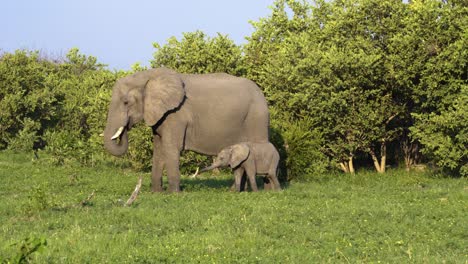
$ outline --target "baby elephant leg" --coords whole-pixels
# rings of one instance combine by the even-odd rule
[[[258,190],[258,188],[256,182],[256,174],[255,170],[250,169],[246,169],[247,178],[248,178],[250,185],[251,188],[253,192],[257,192]]]
[[[248,191],[248,187],[247,178],[246,174],[244,173],[241,179],[240,186],[240,190],[243,191]],[[231,191],[236,191],[236,186],[235,182],[231,185],[230,190]]]
[[[281,186],[277,177],[276,172],[277,171],[270,171],[267,176],[268,180],[272,183],[272,189],[275,190],[281,190]]]
[[[274,187],[273,183],[270,178],[271,177],[266,176],[264,177],[262,177],[264,185],[264,190],[270,190],[274,189]]]
[[[244,168],[240,167],[241,168],[237,168],[234,172],[235,184],[234,182],[235,187],[235,191],[240,192],[242,191],[242,179],[244,175]]]

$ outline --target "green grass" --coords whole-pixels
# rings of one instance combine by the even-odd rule
[[[153,194],[149,192],[149,174],[145,174],[142,192],[131,208],[122,206],[133,190],[139,174],[108,166],[89,168],[77,166],[53,167],[42,160],[32,161],[33,155],[0,152],[0,259],[11,260],[19,254],[21,245],[31,246],[42,238],[48,242],[41,250],[30,255],[31,261],[39,263],[187,263],[378,263],[444,263],[466,263],[468,258],[467,247],[467,179],[437,178],[422,174],[410,174],[400,171],[391,171],[384,175],[362,173],[354,176],[342,175],[329,175],[310,183],[292,183],[280,192],[236,193],[228,192],[232,180],[230,175],[197,179],[183,178],[184,193],[178,194]],[[85,206],[79,203],[94,191],[95,195]]]

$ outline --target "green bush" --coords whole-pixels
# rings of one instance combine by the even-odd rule
[[[198,167],[200,169],[210,165],[212,161],[212,159],[210,156],[199,154],[195,152],[191,151],[183,151],[181,157],[180,161],[181,173],[183,175],[189,175],[194,174]]]
[[[16,263],[20,264],[27,263],[32,263],[33,258],[32,254],[36,252],[40,252],[44,251],[44,250],[47,245],[47,241],[45,238],[33,237],[29,237],[18,243],[14,243],[12,246],[18,247],[15,254],[12,258],[3,260],[2,263]]]
[[[78,49],[71,49],[64,61],[46,59],[40,56],[39,52],[33,52],[18,50],[13,54],[5,53],[0,58],[0,148],[5,148],[26,151],[36,148],[44,148],[53,155],[53,163],[62,164],[67,160],[77,160],[83,163],[88,163],[93,160],[96,155],[102,154],[102,139],[97,138],[104,128],[111,87],[117,78],[122,76],[122,72],[114,73],[103,69],[104,65],[97,63],[96,57],[81,55]]]
[[[41,127],[39,122],[35,121],[28,117],[25,117],[24,120],[20,120],[19,123],[22,128],[15,136],[7,135],[5,140],[8,145],[8,148],[12,150],[23,151],[28,151],[32,150],[35,144],[39,139],[38,133]]]
[[[325,156],[321,150],[323,143],[323,139],[320,133],[316,130],[309,127],[309,121],[305,120],[290,122],[272,123],[271,141],[276,146],[280,153],[282,162],[280,165],[280,177],[284,180],[309,180],[322,174],[330,167],[329,159]]]
[[[144,171],[151,171],[153,150],[152,132],[151,128],[141,123],[135,126],[129,133],[129,145],[127,153],[125,156],[129,161],[132,167],[137,170]]]
[[[64,164],[68,161],[78,161],[84,164],[88,164],[93,153],[92,148],[89,148],[87,141],[84,137],[79,130],[47,130],[44,135],[43,138],[47,144],[44,150],[53,156],[52,157],[51,160],[53,164],[60,165]]]
[[[60,95],[51,82],[57,74],[58,70],[55,64],[40,57],[39,52],[31,52],[19,50],[12,54],[6,53],[0,56],[0,148],[11,148],[24,150],[28,148],[32,149],[33,145],[37,142],[44,131],[49,127],[53,127],[58,120],[59,104]]]
[[[435,163],[445,171],[456,175],[465,177],[468,176],[468,119],[468,86],[464,86],[458,98],[453,101],[452,105],[445,110],[438,114],[433,113],[429,115],[414,115],[417,121],[415,125],[411,128],[412,136],[418,140],[423,146],[422,152],[435,161]]]

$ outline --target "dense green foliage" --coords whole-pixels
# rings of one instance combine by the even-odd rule
[[[239,76],[243,74],[241,59],[241,48],[226,36],[219,34],[215,38],[210,38],[200,31],[190,33],[184,33],[182,40],[178,40],[174,37],[170,38],[165,45],[161,46],[158,42],[153,44],[156,50],[154,54],[154,60],[150,61],[153,68],[160,67],[168,67],[182,73],[209,73],[224,72]]]
[[[276,1],[272,15],[253,24],[256,29],[245,48],[245,58],[249,77],[263,87],[271,105],[275,109],[273,117],[282,120],[306,120],[311,131],[318,130],[323,137],[322,153],[341,165],[345,171],[352,171],[352,159],[358,155],[369,155],[379,171],[384,172],[388,144],[407,140],[409,127],[422,130],[409,139],[426,145],[427,136],[431,133],[420,118],[415,118],[418,114],[424,116],[440,111],[448,103],[459,97],[466,95],[467,77],[467,53],[466,49],[467,35],[467,7],[460,2],[416,1],[406,4],[396,0],[364,0],[360,1],[319,1],[314,5],[299,1]],[[467,163],[466,143],[456,154],[458,167]],[[461,121],[459,126],[455,125],[453,134],[466,130],[466,122]],[[425,149],[424,154],[434,154],[440,160],[449,158],[434,153],[433,149]],[[442,130],[436,137],[449,136]],[[446,168],[445,160],[437,163]],[[446,142],[445,148],[451,148],[450,143]],[[392,153],[398,153],[400,149],[394,149]]]
[[[293,182],[282,192],[234,193],[227,191],[233,180],[231,175],[209,176],[194,180],[183,176],[182,185],[185,191],[181,194],[154,195],[149,192],[149,173],[144,174],[142,192],[131,207],[123,207],[123,202],[130,196],[139,174],[104,165],[92,168],[72,164],[44,169],[40,160],[30,160],[35,156],[2,152],[0,156],[0,196],[0,223],[0,261],[27,258],[34,263],[195,263],[354,263],[358,262],[375,263],[463,263],[466,259],[466,210],[467,204],[466,179],[432,178],[425,174],[392,170],[383,175],[361,173],[354,176],[323,175],[320,180],[309,183]]]
[[[271,8],[271,15],[252,23],[255,29],[245,45],[239,46],[222,33],[212,38],[200,31],[185,33],[180,40],[172,36],[165,44],[154,43],[155,51],[151,67],[165,66],[184,73],[226,72],[251,79],[262,88],[270,105],[271,121],[271,139],[282,155],[282,177],[288,179],[312,179],[315,175],[340,168],[346,172],[354,172],[354,161],[360,166],[374,166],[378,172],[385,172],[387,165],[411,168],[417,162],[426,162],[454,175],[468,176],[467,124],[468,70],[468,7],[464,1],[417,0],[404,3],[399,0],[352,0],[320,1],[276,0]],[[145,68],[136,63],[131,72],[111,72],[94,57],[80,54],[77,49],[72,49],[63,60],[47,58],[37,52],[21,51],[0,54],[0,147],[18,150],[43,149],[52,154],[54,163],[64,163],[70,159],[77,159],[83,163],[94,164],[99,161],[116,161],[103,152],[100,134],[103,128],[112,86],[117,78]],[[149,170],[151,153],[151,130],[141,124],[130,132],[130,147],[124,161],[138,170]],[[186,173],[209,161],[208,157],[189,152],[183,154],[182,171]]]
[[[64,62],[54,62],[41,57],[39,53],[35,52],[18,51],[14,54],[5,54],[1,57],[0,66],[0,80],[1,84],[0,95],[0,124],[1,137],[0,144],[11,149],[20,150],[30,150],[34,147],[42,147],[54,154],[55,161],[61,163],[68,158],[77,158],[86,163],[90,161],[94,155],[99,155],[101,149],[99,135],[103,129],[103,124],[110,95],[108,88],[112,86],[118,75],[103,69],[103,65],[98,64],[95,57],[88,57],[79,53],[77,49],[71,49]]]

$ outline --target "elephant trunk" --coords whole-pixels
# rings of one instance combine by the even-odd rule
[[[106,150],[110,153],[115,156],[120,156],[124,155],[127,151],[128,147],[128,129],[125,127],[121,127],[117,129],[114,129],[109,126],[106,126],[106,128],[104,132],[104,146]]]

